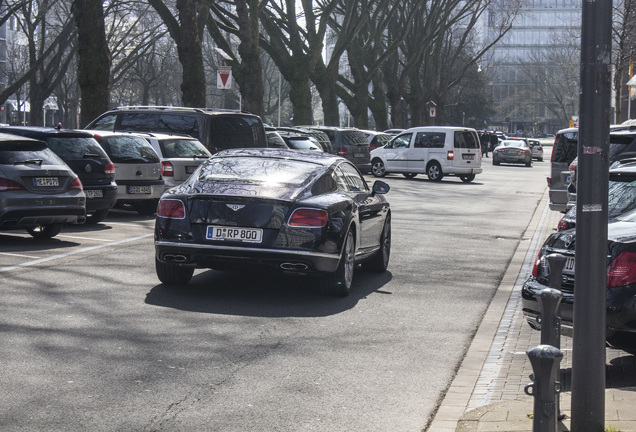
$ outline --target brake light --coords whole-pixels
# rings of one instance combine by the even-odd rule
[[[570,228],[570,224],[567,222],[562,218],[558,223],[557,227],[557,231],[564,231]]]
[[[19,183],[9,179],[3,178],[0,177],[0,192],[11,191],[26,190],[26,188]]]
[[[111,162],[110,162],[105,165],[104,170],[105,174],[115,174],[115,167],[113,163]]]
[[[69,188],[71,190],[78,190],[82,191],[83,190],[83,186],[79,178],[76,178],[72,183]]]
[[[162,217],[176,219],[185,219],[185,207],[182,201],[175,199],[160,199],[157,210],[157,216]]]
[[[337,151],[337,155],[346,158],[347,156],[347,152],[345,148],[342,148]]]
[[[607,269],[607,286],[608,288],[628,285],[636,282],[636,252],[622,252],[610,263]]]
[[[328,218],[328,214],[326,210],[314,209],[302,208],[294,211],[289,219],[288,225],[298,227],[321,227],[326,225]]]
[[[537,257],[536,257],[532,271],[532,275],[536,277],[538,276],[538,271],[541,261],[541,250],[537,255]]]
[[[572,163],[569,165],[570,181],[573,181],[575,177],[576,171],[576,167],[577,165],[573,163]]]
[[[454,151],[451,150],[447,152],[447,160],[454,160]]]
[[[174,168],[171,162],[165,161],[161,161],[162,167],[162,176],[167,177],[167,176],[172,177],[174,176]]]

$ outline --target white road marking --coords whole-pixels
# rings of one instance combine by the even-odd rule
[[[126,243],[150,237],[155,233],[131,238],[109,243],[80,249],[72,251],[67,253],[51,256],[46,258],[38,259],[20,264],[12,266],[0,268],[0,273],[7,272],[13,270],[18,269],[29,266],[35,265],[54,260],[59,259],[78,254],[102,248]]]
[[[10,253],[6,253],[0,252],[0,255],[5,255],[10,256],[21,257],[33,259],[39,258],[36,256],[32,256],[20,254]]]
[[[101,239],[93,237],[88,237],[76,236],[70,235],[60,234],[56,236],[59,238],[68,238],[72,239],[85,240],[101,242],[110,242],[113,240],[109,239]]]

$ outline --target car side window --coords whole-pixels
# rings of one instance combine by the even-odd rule
[[[348,163],[342,163],[335,171],[335,179],[339,187],[347,191],[354,192],[368,191],[369,190],[365,180],[361,176],[355,167]]]
[[[97,121],[92,127],[92,129],[97,130],[106,130],[111,131],[115,129],[116,115],[107,115]]]
[[[393,139],[393,140],[390,147],[393,148],[408,148],[411,140],[412,134],[402,134],[404,135],[400,135]]]
[[[445,133],[435,132],[418,132],[415,139],[414,148],[443,148],[445,143],[446,135]]]

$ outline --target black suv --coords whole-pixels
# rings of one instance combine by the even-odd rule
[[[116,108],[106,112],[87,125],[84,129],[126,132],[130,131],[164,133],[188,135],[198,139],[212,154],[224,149],[239,148],[267,147],[264,126],[259,116],[248,113],[232,110],[178,107],[138,106]]]
[[[114,206],[117,199],[118,188],[115,179],[115,169],[114,165],[106,153],[89,132],[82,131],[40,127],[18,126],[0,127],[1,132],[37,139],[46,142],[49,148],[61,158],[77,175],[82,183],[86,197],[86,203],[87,223],[97,223],[101,221],[107,216],[108,210]]]

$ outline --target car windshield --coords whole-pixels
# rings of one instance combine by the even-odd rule
[[[210,157],[211,153],[197,140],[191,139],[167,139],[159,141],[160,148],[162,153],[165,158],[180,158],[203,157]]]
[[[106,159],[107,155],[94,138],[90,137],[76,137],[53,136],[45,138],[49,147],[59,156],[66,159],[81,159],[87,157],[103,158]]]
[[[368,145],[368,141],[366,138],[365,134],[360,131],[352,130],[347,131],[343,131],[342,134],[343,137],[348,144],[358,146]]]
[[[42,148],[42,145],[37,144],[33,146],[20,146],[21,150],[5,150],[5,148],[0,145],[0,165],[17,165],[33,163],[40,165],[66,165],[54,152],[47,148]]]
[[[110,136],[102,138],[102,144],[113,162],[131,162],[154,163],[160,162],[158,155],[150,145],[143,138],[132,136]]]
[[[513,147],[526,148],[526,146],[525,142],[521,141],[504,141],[501,145],[508,147]]]
[[[290,187],[301,187],[309,183],[324,170],[324,166],[309,162],[265,157],[216,157],[203,166],[199,174],[198,180],[204,182],[259,184],[265,186]]]

